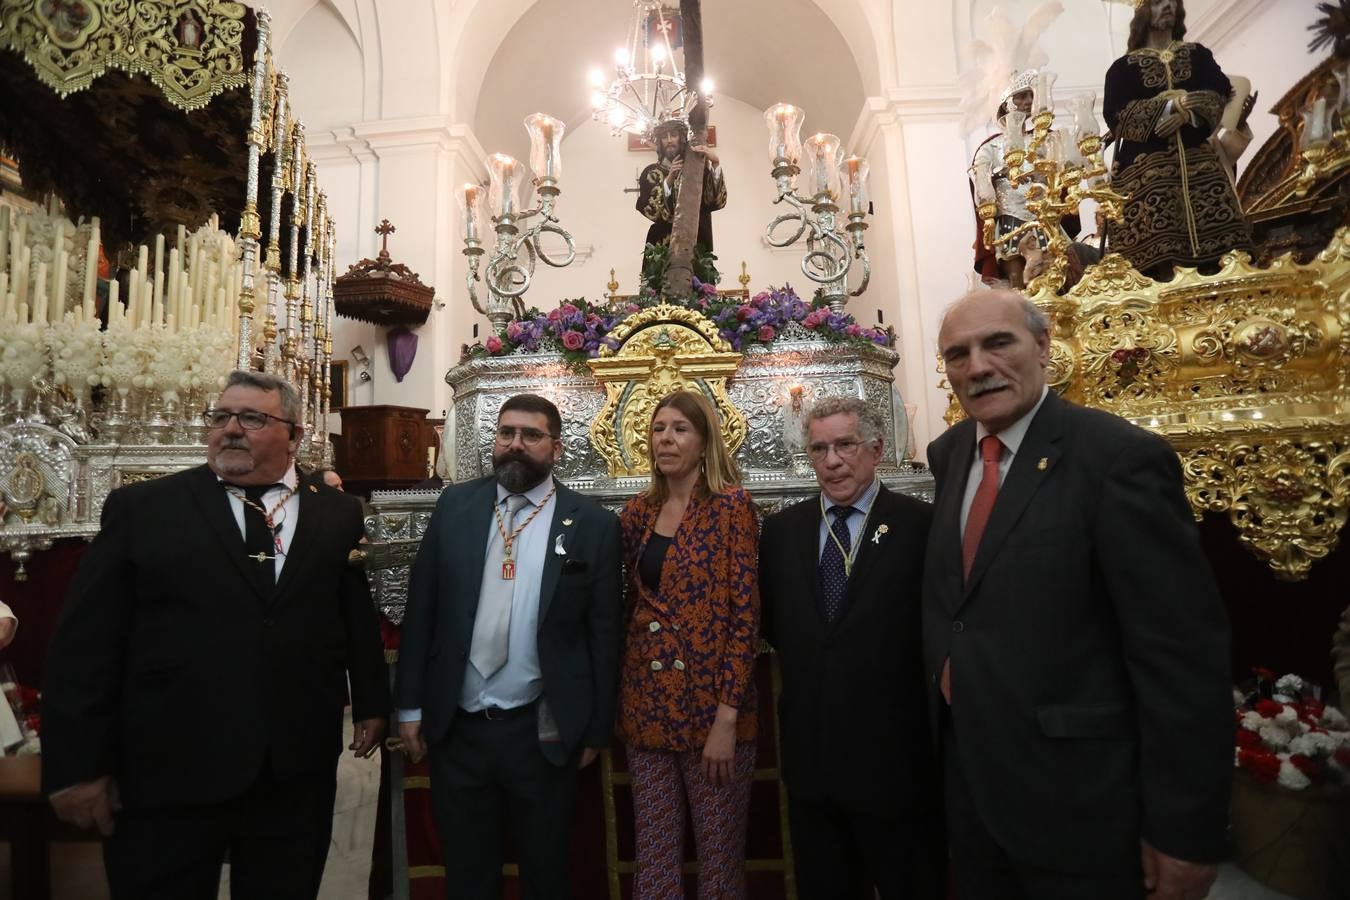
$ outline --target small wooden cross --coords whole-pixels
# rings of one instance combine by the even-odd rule
[[[386,218],[373,230],[378,234],[382,236],[382,247],[380,253],[380,257],[388,257],[387,241],[389,235],[396,232],[396,227],[392,223]]]

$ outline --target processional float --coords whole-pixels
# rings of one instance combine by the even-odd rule
[[[303,124],[290,113],[287,76],[273,64],[268,13],[239,4],[189,0],[173,4],[82,0],[61,4],[21,0],[0,11],[0,144],[17,162],[27,196],[53,196],[46,206],[21,202],[0,206],[0,496],[0,548],[10,553],[19,579],[30,556],[61,538],[92,538],[107,494],[117,487],[201,463],[207,431],[201,419],[231,369],[256,369],[282,375],[302,389],[303,461],[319,465],[331,459],[328,426],[335,229],[306,146]]]

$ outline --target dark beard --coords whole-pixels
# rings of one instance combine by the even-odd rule
[[[683,156],[685,148],[682,144],[672,148],[663,148],[660,154],[662,162],[668,166],[677,158]]]
[[[514,454],[507,452],[493,456],[493,470],[500,484],[512,493],[524,493],[542,482],[551,473],[551,464],[542,464],[523,454]]]

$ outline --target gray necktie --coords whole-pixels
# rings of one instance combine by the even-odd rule
[[[470,661],[484,679],[491,678],[507,661],[511,611],[516,580],[507,580],[501,577],[505,543],[494,518],[489,539],[483,577],[471,643]],[[513,532],[515,520],[521,509],[531,504],[528,498],[520,494],[511,494],[504,500],[506,509],[501,517],[508,535]],[[517,565],[517,578],[522,574],[519,570],[519,538],[513,548],[513,559]]]

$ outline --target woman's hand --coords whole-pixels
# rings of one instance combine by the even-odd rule
[[[705,776],[716,786],[729,786],[732,780],[736,743],[736,731],[737,709],[720,703],[715,720],[705,744],[702,759]]]

